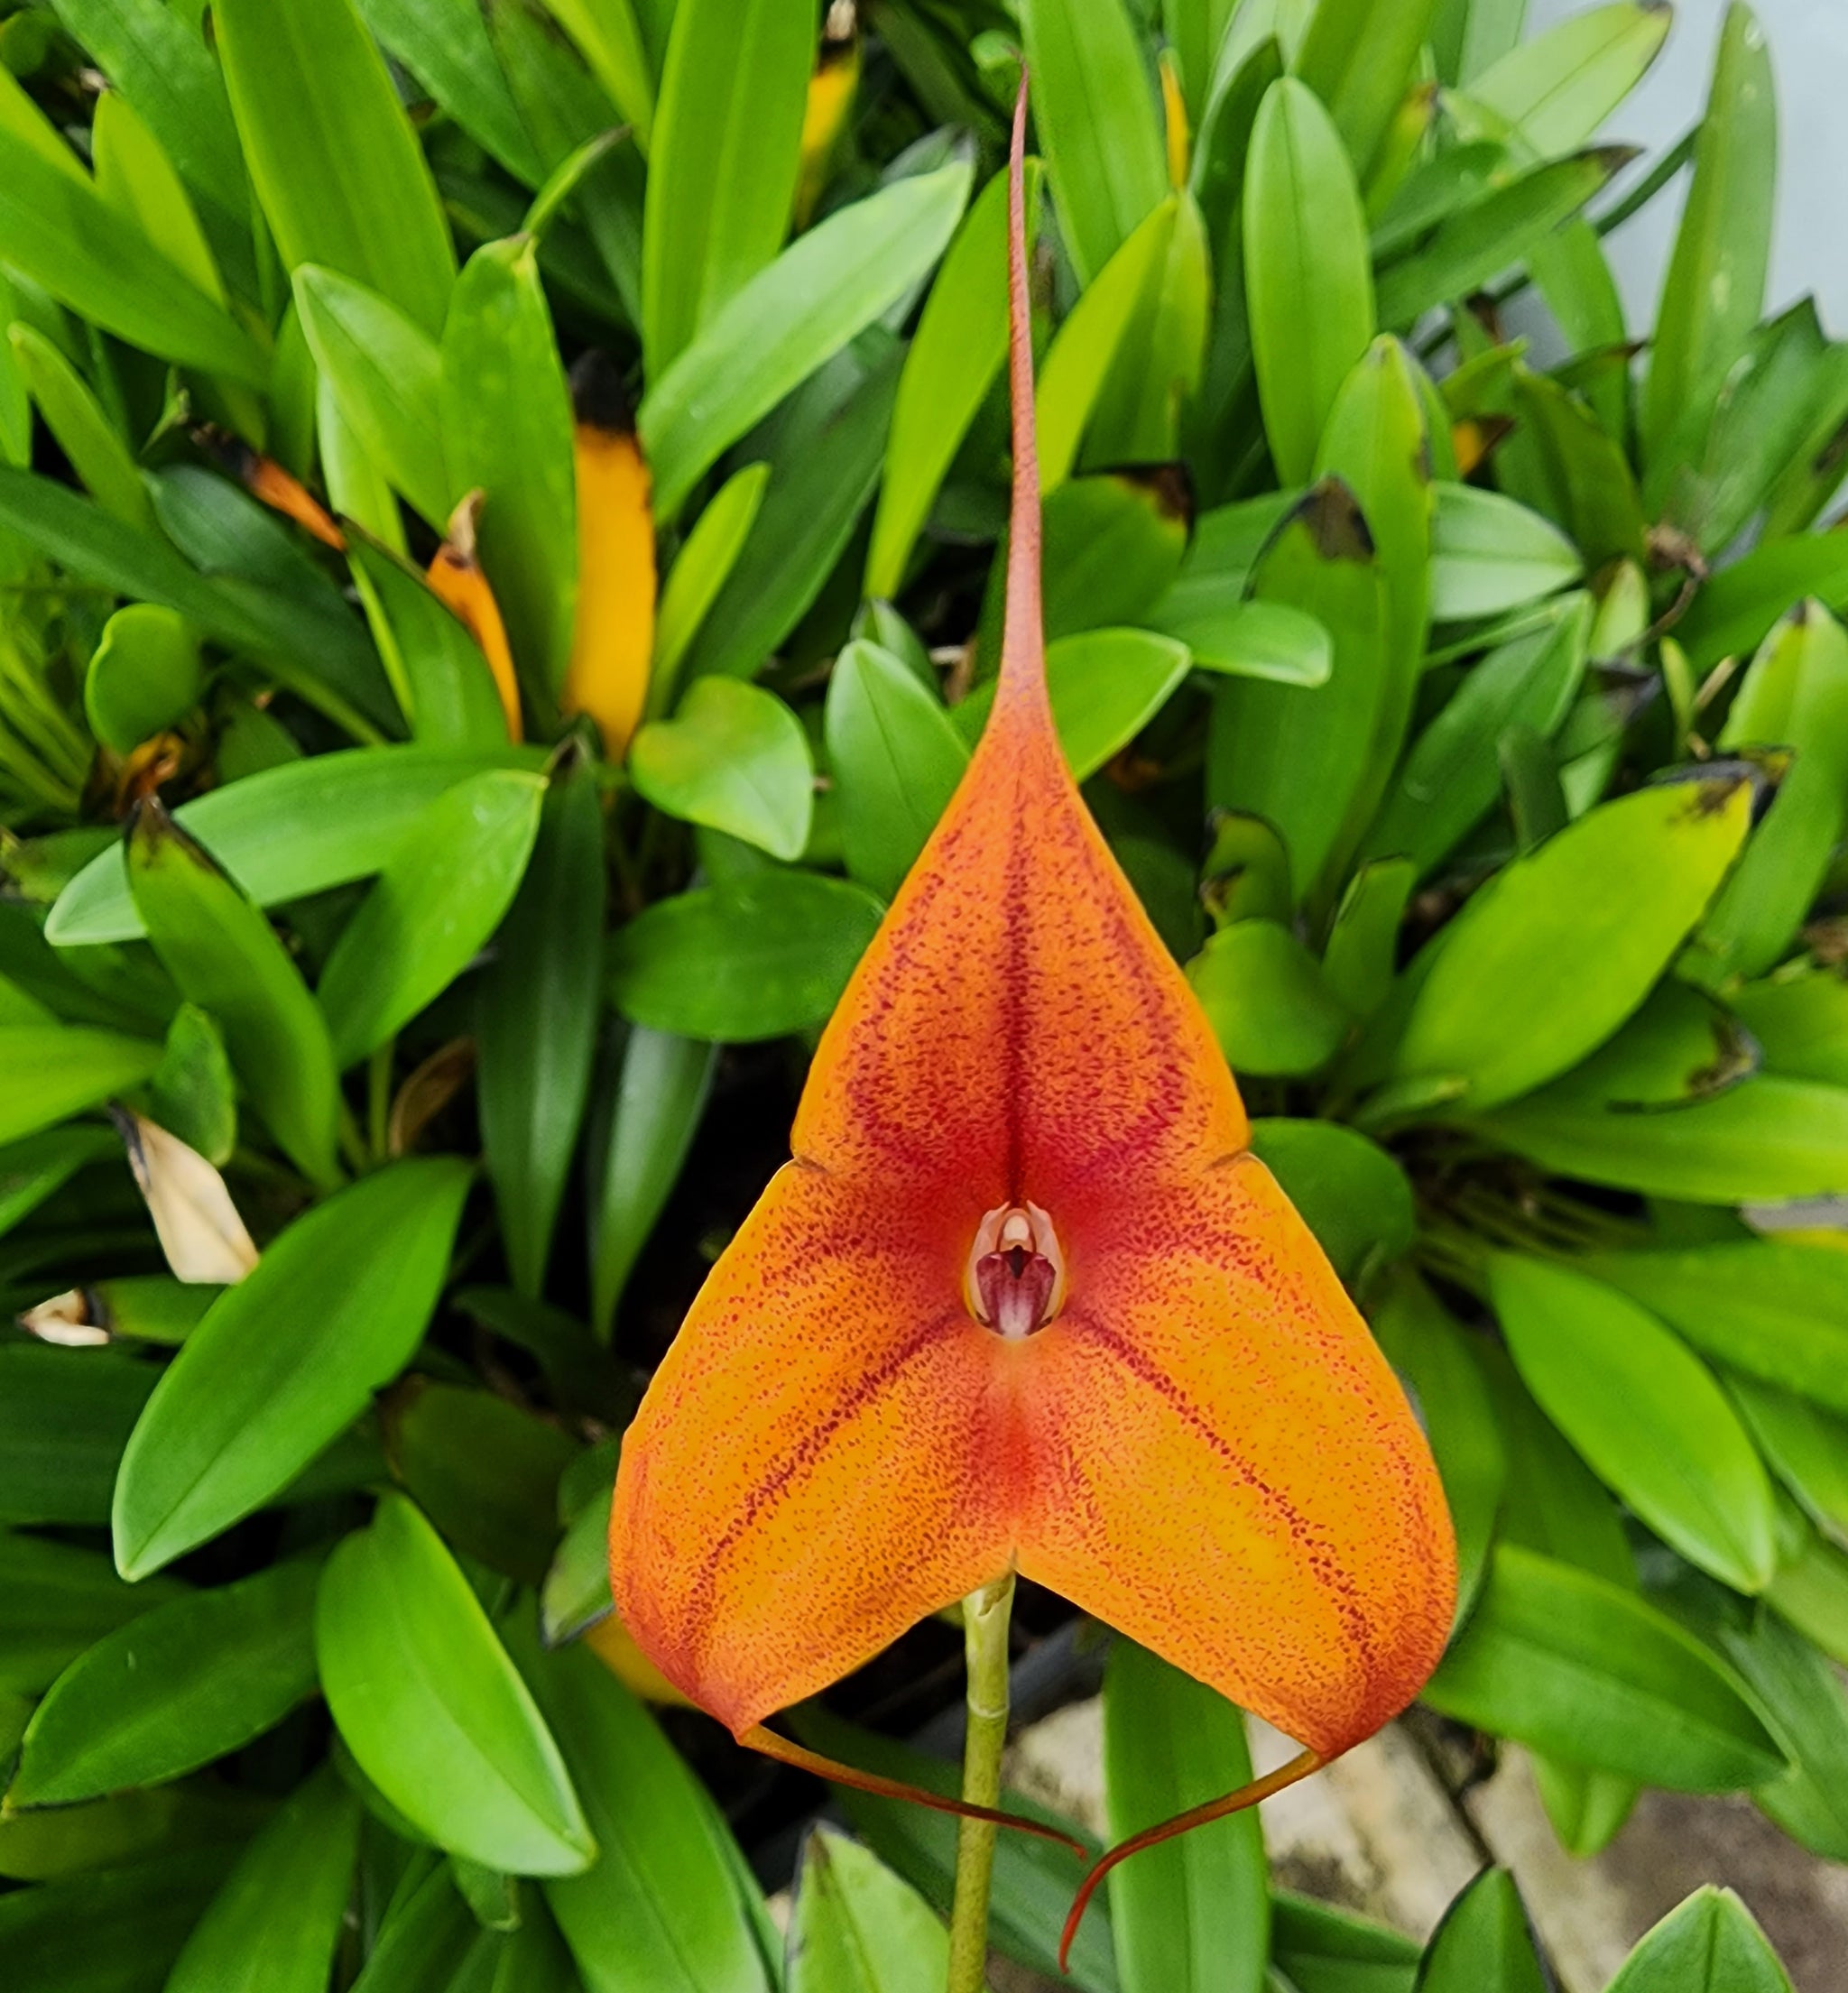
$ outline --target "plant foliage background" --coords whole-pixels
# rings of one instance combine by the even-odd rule
[[[1208,1010],[1275,1168],[1362,1301],[1428,1419],[1465,1550],[1465,1601],[1429,1707],[1532,1751],[1559,1839],[1583,1855],[1616,1833],[1641,1786],[1745,1793],[1805,1848],[1848,1856],[1848,1258],[1799,1201],[1848,1191],[1848,992],[1840,851],[1848,788],[1848,537],[1822,529],[1848,438],[1848,356],[1806,305],[1761,321],[1778,135],[1769,51],[1746,6],[1730,12],[1704,122],[1667,158],[1637,165],[1597,138],[1671,28],[1654,0],[1600,5],[1525,42],[1519,0],[872,0],[817,17],[790,0],[53,0],[0,19],[0,1292],[19,1325],[0,1341],[0,1964],[16,1989],[906,1989],[938,1979],[954,1833],[940,1818],[848,1796],[855,1829],[807,1841],[788,1954],[763,1910],[817,1795],[674,1708],[611,1618],[601,1550],[620,1430],[704,1269],[781,1156],[807,1049],[968,756],[996,658],[1004,494],[1002,122],[1021,42],[1032,66],[1050,676],[1061,733],[1100,823]],[[1429,1951],[1268,1887],[1251,1816],[1129,1864],[1074,1957],[1082,1988],[1537,1988],[1518,1897],[1492,1873],[1460,1902]],[[1237,1712],[1121,1645],[1105,1670],[1111,1818],[1125,1832],[1244,1776]],[[855,1761],[941,1776],[904,1741],[955,1700],[953,1631],[927,1625],[799,1725]],[[1618,1986],[1775,1989],[1783,1975],[1735,1898],[1703,1895],[1645,1941]],[[1650,337],[1629,339],[1602,242],[1678,174],[1688,204]],[[997,1868],[996,1944],[1044,1967],[1074,1878],[1058,1851],[1008,1841]],[[1074,1693],[1093,1662],[1044,1594],[1022,1606],[1045,1697]]]

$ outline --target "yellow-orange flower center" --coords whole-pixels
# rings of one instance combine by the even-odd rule
[[[984,1215],[972,1245],[966,1283],[967,1305],[975,1318],[1008,1340],[1023,1340],[1056,1318],[1065,1297],[1066,1276],[1064,1258],[1050,1217],[1040,1206],[1030,1203],[995,1207]]]

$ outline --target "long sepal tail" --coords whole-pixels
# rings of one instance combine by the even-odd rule
[[[933,1810],[1020,1831],[1065,1847],[1083,1859],[1090,1851],[1078,1841],[1045,1822],[1002,1810],[984,1807],[864,1771],[806,1748],[759,1724],[740,1734],[736,1740],[750,1749],[829,1782],[884,1797],[916,1803]]]

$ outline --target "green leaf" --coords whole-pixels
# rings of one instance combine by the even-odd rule
[[[1344,1279],[1352,1282],[1377,1258],[1395,1259],[1410,1245],[1415,1229],[1410,1186],[1402,1170],[1385,1151],[1354,1130],[1332,1121],[1261,1117],[1252,1123],[1252,1149],[1276,1176]]]
[[[14,1228],[86,1166],[114,1157],[116,1140],[110,1131],[97,1127],[75,1126],[39,1134],[0,1149],[0,1236]],[[38,1012],[50,1024],[51,1015],[21,992],[7,992],[20,1000],[19,1023],[38,1022]]]
[[[1208,744],[1207,794],[1214,804],[1264,819],[1283,837],[1295,898],[1305,899],[1335,872],[1362,784],[1371,779],[1371,752],[1388,674],[1389,599],[1373,539],[1350,489],[1336,477],[1324,480],[1289,512],[1261,555],[1250,582],[1255,599],[1310,614],[1326,630],[1333,646],[1333,668],[1327,685],[1313,689],[1248,679],[1228,680],[1215,687]]]
[[[1477,1351],[1481,1341],[1451,1315],[1418,1275],[1407,1268],[1396,1275],[1369,1322],[1382,1351],[1410,1388],[1435,1455],[1455,1532],[1458,1566],[1458,1619],[1467,1616],[1485,1572],[1508,1480],[1508,1459]]]
[[[605,1480],[571,1516],[545,1577],[541,1594],[541,1635],[547,1647],[562,1647],[609,1616],[614,1610],[609,1573],[609,1538],[616,1443],[609,1442],[597,1450],[605,1456]],[[560,1487],[561,1504],[572,1483],[568,1478]]]
[[[820,1022],[833,1008],[879,922],[882,903],[858,886],[808,872],[770,871],[659,901],[615,934],[609,951],[609,988],[617,1008],[633,1021],[659,1031],[723,1042],[748,1042],[786,1035]]]
[[[582,764],[560,769],[546,796],[531,863],[501,931],[496,958],[481,983],[477,1032],[479,1112],[488,1174],[494,1188],[504,1246],[515,1287],[535,1297],[541,1289],[565,1186],[588,1095],[599,1011],[605,898],[603,820],[594,775]]]
[[[741,446],[738,455],[767,460],[770,474],[757,513],[679,668],[681,680],[707,674],[750,677],[793,631],[835,571],[877,482],[904,348],[878,328],[826,364]]]
[[[1715,1792],[1753,1786],[1782,1770],[1782,1755],[1733,1676],[1703,1645],[1632,1593],[1584,1572],[1504,1542],[1495,1550],[1476,1608],[1423,1693],[1439,1712],[1551,1752],[1677,1791]]]
[[[113,1483],[123,1448],[155,1379],[151,1369],[107,1351],[58,1349],[23,1340],[0,1344],[0,1521],[16,1524],[96,1525],[106,1522]],[[37,1140],[70,1147],[70,1138],[92,1135],[113,1148],[115,1140],[105,1131],[70,1130]]]
[[[1466,484],[1442,483],[1437,484],[1432,558],[1432,616],[1437,622],[1496,617],[1569,586],[1580,577],[1582,564],[1576,549],[1550,522],[1499,494]]]
[[[1668,33],[1674,14],[1661,0],[1618,0],[1558,22],[1490,66],[1468,84],[1468,97],[1506,122],[1535,156],[1550,159],[1588,143],[1649,69]]]
[[[97,738],[120,754],[129,754],[142,743],[179,721],[197,705],[206,680],[198,633],[174,611],[152,604],[138,604],[116,611],[106,625],[85,677],[85,714]]]
[[[1151,1850],[1113,1873],[1110,1888],[1118,1969],[1127,1993],[1263,1993],[1270,1933],[1268,1874],[1259,1822],[1249,1812],[1205,1826]],[[1252,1769],[1241,1712],[1224,1698],[1127,1639],[1118,1638],[1110,1648],[1104,1694],[1104,1767],[1111,1836],[1120,1841],[1249,1783]]]
[[[60,302],[102,328],[166,360],[224,375],[245,386],[263,386],[269,370],[267,351],[226,309],[148,241],[139,224],[106,202],[47,123],[53,154],[17,128],[0,125],[0,247],[10,264]]]
[[[839,652],[830,678],[826,710],[826,735],[848,872],[853,878],[889,900],[919,854],[963,776],[970,753],[940,702],[896,656],[874,642],[855,640]]]
[[[398,1993],[404,1988],[428,1993],[485,1984],[500,1951],[500,1939],[479,1924],[457,1887],[454,1864],[426,1856],[401,1867],[365,1966],[353,1985],[353,1993]],[[400,1842],[410,1838],[411,1824],[393,1810],[390,1817],[391,1831]],[[389,1804],[371,1787],[363,1795],[370,1810],[381,1819]],[[365,1776],[349,1760],[342,1768],[353,1781]]]
[[[319,755],[264,770],[184,803],[174,813],[176,823],[201,844],[258,906],[269,907],[307,897],[378,872],[437,799],[475,774],[524,759],[514,752],[413,747],[359,749]],[[129,891],[123,846],[114,842],[64,888],[46,921],[46,938],[59,947],[133,939],[146,932]]]
[[[383,60],[350,0],[218,0],[212,9],[216,41],[251,177],[286,269],[319,264],[381,293],[432,338],[441,331],[455,272],[454,254],[435,184]]]
[[[1187,549],[1191,508],[1189,496],[1172,467],[1162,466],[1075,477],[1060,484],[1046,501],[1043,512],[1043,628],[1049,641],[1075,632],[1141,623],[1177,577]],[[998,623],[991,623],[985,606],[982,649],[992,656],[1001,646]],[[1004,562],[998,558],[992,574],[1004,576]],[[991,579],[991,599],[1001,592]]]
[[[392,1804],[440,1847],[509,1873],[556,1876],[580,1873],[596,1859],[596,1848],[558,1745],[457,1565],[418,1509],[402,1496],[385,1495],[369,1527],[345,1537],[328,1562],[316,1615],[316,1649],[329,1710],[355,1758]]]
[[[1483,1871],[1452,1904],[1429,1942],[1416,1984],[1416,1993],[1547,1993],[1547,1978],[1538,1961],[1519,1889],[1506,1868],[1492,1868]]]
[[[1839,1540],[1848,1536],[1848,1415],[1821,1408],[1797,1393],[1746,1375],[1732,1375],[1726,1385],[1765,1461],[1818,1527]]]
[[[1761,545],[1705,584],[1676,632],[1695,670],[1707,669],[1723,657],[1754,651],[1777,621],[1809,595],[1838,610],[1848,604],[1848,540],[1835,533],[1805,533]]]
[[[501,68],[485,18],[476,7],[457,8],[442,0],[357,0],[367,27],[465,131],[527,186],[538,187],[545,172]]]
[[[1408,88],[1437,8],[1436,0],[1318,0],[1293,65],[1298,74],[1328,107],[1358,172],[1365,174],[1381,149]]]
[[[1550,1098],[1575,1098],[1614,1113],[1656,1112],[1707,1100],[1751,1077],[1760,1066],[1757,1048],[1733,1019],[1707,997],[1677,978],[1660,985],[1633,1018],[1594,1056],[1555,1084]]]
[[[459,976],[494,931],[514,898],[536,836],[546,785],[543,777],[513,770],[497,770],[467,778],[432,802],[386,860],[380,877],[344,929],[328,957],[317,992],[342,1070],[375,1050]]]
[[[1490,1108],[1525,1093],[1579,1061],[1637,1009],[1707,904],[1735,858],[1748,829],[1756,781],[1748,771],[1725,763],[1695,779],[1669,781],[1601,807],[1497,875],[1428,948],[1392,1066],[1398,1076],[1459,1075],[1472,1109]]]
[[[591,1213],[591,1321],[601,1339],[609,1341],[618,1303],[632,1270],[682,1169],[702,1116],[716,1063],[716,1048],[707,1043],[636,1026],[624,1047]]]
[[[1726,975],[1757,976],[1772,968],[1788,952],[1823,884],[1848,820],[1848,631],[1812,603],[1774,633],[1742,683],[1719,744],[1729,751],[1751,746],[1785,748],[1795,757],[1739,864],[1703,926],[1698,943],[1701,980],[1711,983]]]
[[[152,243],[190,278],[199,288],[222,305],[226,301],[223,282],[187,190],[159,142],[123,97],[113,90],[97,98],[91,131],[91,146],[97,187],[106,201],[137,222]]]
[[[821,364],[910,291],[938,261],[956,226],[969,192],[970,168],[954,161],[930,173],[904,179],[835,212],[749,280],[718,308],[669,367],[654,375],[638,411],[637,422],[654,474],[657,516],[670,521],[716,457]]]
[[[1517,365],[1513,372],[1514,408],[1519,420],[1515,432],[1505,439],[1499,460],[1506,481],[1531,503],[1542,507],[1566,528],[1592,567],[1616,557],[1640,561],[1644,558],[1648,521],[1624,448],[1616,437],[1605,430],[1590,405],[1555,379]]]
[[[264,916],[160,805],[153,799],[141,806],[128,838],[130,887],[156,954],[185,997],[209,1013],[223,1033],[226,1048],[245,1093],[276,1140],[310,1179],[324,1187],[341,1177],[336,1153],[339,1097],[337,1070],[325,1022],[296,965]]]
[[[231,1585],[189,1594],[151,1610],[93,1646],[54,1682],[27,1727],[7,1802],[14,1808],[60,1804],[169,1781],[240,1748],[272,1728],[312,1693],[315,1684],[311,1627],[319,1562],[299,1560],[273,1565]]]
[[[0,1067],[9,1077],[0,1102],[0,1141],[10,1142],[54,1124],[135,1086],[150,1077],[162,1060],[162,1047],[147,1040],[81,1026],[0,1024]]]
[[[183,1595],[184,1588],[172,1580],[154,1580],[137,1588],[122,1582],[104,1555],[50,1539],[0,1530],[0,1580],[9,1609],[0,1624],[0,1689],[35,1693],[46,1688],[68,1665],[105,1636],[165,1601]]]
[[[1359,189],[1340,135],[1320,101],[1304,83],[1288,77],[1272,85],[1258,112],[1244,189],[1243,243],[1251,338],[1264,426],[1279,477],[1286,486],[1307,478],[1327,418],[1347,376],[1373,338],[1376,322],[1372,266]]]
[[[1161,123],[1155,92],[1135,27],[1122,0],[1026,0],[1020,15],[1036,125],[1045,151],[1064,240],[1081,285],[1091,282],[1141,222],[1169,193]]]
[[[1762,313],[1770,246],[1777,166],[1777,110],[1769,51],[1751,9],[1735,1],[1725,14],[1708,104],[1696,146],[1693,179],[1659,305],[1640,420],[1643,457],[1651,465],[1688,408],[1710,404]]]
[[[345,532],[356,583],[368,611],[379,652],[420,744],[490,752],[508,741],[507,720],[494,676],[475,637],[420,573],[398,553],[372,537],[364,527],[349,521]]]
[[[939,268],[907,352],[897,393],[864,574],[864,592],[872,598],[895,597],[903,583],[910,556],[946,475],[1000,372],[1006,350],[1006,258],[1007,175],[995,173],[970,207]],[[1025,165],[1028,241],[1034,238],[1040,183],[1039,161]]]
[[[1544,1754],[1533,1755],[1535,1781],[1548,1819],[1562,1847],[1576,1859],[1588,1859],[1603,1851],[1629,1820],[1640,1793],[1635,1782]]]
[[[1276,684],[1314,688],[1326,684],[1333,671],[1333,648],[1328,632],[1314,616],[1283,604],[1236,599],[1229,590],[1220,604],[1206,606],[1198,589],[1187,590],[1188,607],[1170,606],[1175,591],[1150,610],[1146,620],[1157,630],[1187,645],[1195,668],[1229,677],[1259,678]]]
[[[655,111],[654,74],[633,0],[546,0],[547,7],[577,44],[597,79],[634,131],[639,146],[645,152],[651,144]]]
[[[949,1947],[943,1924],[919,1896],[866,1850],[823,1823],[818,1823],[805,1843],[790,1926],[786,1985],[789,1993],[938,1993],[947,1970]]]
[[[245,1850],[191,1931],[166,1982],[166,1993],[324,1993],[342,1933],[359,1841],[363,1810],[330,1765],[324,1764],[292,1792]]]
[[[562,683],[570,655],[578,583],[578,540],[574,477],[572,406],[531,237],[486,244],[467,261],[456,289],[442,341],[440,403],[446,457],[457,491],[479,489],[485,494],[479,523],[479,556],[510,632],[515,658],[549,699]]]
[[[1302,1075],[1317,1071],[1331,1058],[1348,1034],[1354,1020],[1326,985],[1319,964],[1291,928],[1269,919],[1243,919],[1220,929],[1188,966],[1188,980],[1234,1071],[1259,1075]]]
[[[1513,1359],[1538,1401],[1594,1470],[1642,1520],[1692,1562],[1742,1592],[1761,1592],[1778,1566],[1773,1489],[1747,1433],[1712,1373],[1660,1323],[1628,1297],[1572,1269],[1517,1254],[1497,1253],[1490,1261],[1490,1290]]]
[[[1494,649],[1480,660],[1412,746],[1364,843],[1366,851],[1409,858],[1420,877],[1437,866],[1494,806],[1500,786],[1493,753],[1511,728],[1524,725],[1548,740],[1563,725],[1584,678],[1588,655],[1593,608],[1588,595],[1566,597],[1539,626]]]
[[[788,231],[797,183],[808,77],[816,54],[816,17],[808,0],[682,0],[675,7],[651,136],[643,231],[642,337],[646,371],[651,388],[775,256]],[[733,432],[734,437],[808,370],[805,365]],[[661,457],[651,443],[650,455],[661,476]]]
[[[1419,1958],[1419,1946],[1397,1931],[1352,1916],[1330,1906],[1280,1889],[1272,1895],[1272,1959],[1295,1993],[1412,1993]]]
[[[371,1175],[302,1214],[269,1244],[253,1272],[213,1304],[165,1372],[130,1441],[116,1485],[113,1523],[118,1568],[139,1579],[228,1527],[282,1488],[367,1406],[372,1392],[394,1378],[411,1358],[435,1308],[470,1174],[466,1163],[445,1158],[402,1162]]]
[[[169,1854],[114,1869],[69,1878],[0,1896],[0,1950],[7,1961],[12,1993],[162,1993],[167,1970],[225,1872],[225,1850],[209,1848]]]
[[[441,405],[442,359],[437,341],[385,294],[333,269],[305,262],[294,272],[294,297],[302,329],[324,383],[330,388],[343,416],[375,467],[432,525],[445,525],[457,492],[445,453]]]
[[[1607,1993],[1790,1993],[1790,1983],[1765,1936],[1741,1899],[1730,1890],[1705,1885],[1645,1935],[1612,1982]]]
[[[671,704],[682,660],[728,578],[753,528],[772,471],[769,463],[750,463],[733,474],[704,507],[674,560],[661,595],[649,690],[650,714],[666,711]]]
[[[546,1898],[576,1961],[587,1993],[768,1993],[768,1978],[748,1915],[727,1830],[687,1767],[640,1705],[592,1654],[578,1646],[541,1656],[528,1638],[516,1651],[578,1780],[600,1852],[587,1871],[545,1884]]]
[[[489,1391],[425,1382],[393,1408],[387,1418],[388,1444],[395,1473],[420,1510],[458,1551],[528,1584],[542,1582],[559,1535],[557,1515],[559,1479],[578,1449],[557,1427]]]
[[[1761,1075],[1712,1098],[1668,1114],[1636,1114],[1585,1103],[1570,1090],[1547,1091],[1481,1118],[1475,1126],[1510,1149],[1561,1174],[1670,1199],[1726,1204],[1834,1195],[1848,1191],[1848,1090]]]
[[[1053,717],[1066,757],[1077,780],[1086,780],[1131,741],[1160,710],[1186,677],[1191,660],[1185,644],[1156,632],[1132,628],[1087,630],[1058,640],[1047,647],[1047,675]],[[954,725],[973,747],[993,705],[995,681],[991,681],[950,711]]]
[[[636,734],[628,766],[638,794],[667,814],[729,835],[787,862],[799,858],[808,842],[814,799],[814,766],[807,737],[793,712],[772,693],[735,678],[706,676],[692,684],[672,719],[651,722]]]
[[[152,524],[153,514],[147,490],[132,454],[106,413],[94,391],[57,347],[31,325],[17,320],[5,329],[14,360],[49,429],[85,488],[104,511],[131,525],[145,529]]]
[[[1768,1238],[1655,1250],[1602,1254],[1585,1260],[1586,1269],[1641,1304],[1708,1356],[1736,1370],[1848,1415],[1848,1255],[1828,1244]],[[1677,1113],[1665,1121],[1671,1130],[1686,1117]]]
[[[1357,868],[1336,908],[1324,955],[1324,973],[1333,992],[1358,1019],[1371,1019],[1389,994],[1394,973],[1400,928],[1416,877],[1413,866],[1405,860],[1387,859],[1369,862]]]

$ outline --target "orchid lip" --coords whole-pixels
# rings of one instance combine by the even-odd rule
[[[1066,1287],[1065,1259],[1050,1216],[1037,1204],[1030,1203],[996,1206],[984,1214],[973,1241],[966,1278],[966,1299],[973,1317],[1008,1341],[1024,1340],[1055,1319],[1063,1305]]]

